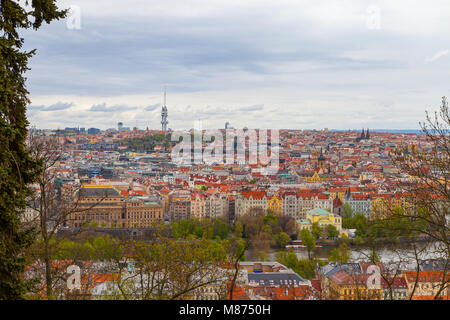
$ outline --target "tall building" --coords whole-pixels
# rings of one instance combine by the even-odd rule
[[[325,170],[325,168],[326,158],[324,157],[322,148],[321,147],[321,152],[319,158],[318,156],[318,160],[317,164],[319,169]]]
[[[69,214],[66,222],[67,226],[74,228],[78,228],[95,225],[100,228],[148,228],[163,221],[164,217],[164,211],[163,204],[157,201],[140,197],[130,197],[126,199],[122,199],[120,192],[111,185],[87,185],[81,187],[76,194],[76,200],[80,209]]]
[[[161,121],[162,127],[162,131],[167,131],[167,126],[168,122],[167,117],[168,117],[168,113],[166,105],[166,89],[164,89],[164,103],[162,107],[161,116],[162,120]]]
[[[360,142],[362,140],[369,140],[370,138],[369,128],[368,130],[367,128],[367,133],[364,132],[364,129],[362,129],[362,131],[361,135],[357,138],[356,137],[356,142]]]

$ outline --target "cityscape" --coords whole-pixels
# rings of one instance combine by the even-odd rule
[[[243,98],[232,89],[216,88],[216,75],[210,74],[210,84],[177,74],[150,84],[148,96],[137,98],[145,89],[128,90],[129,73],[120,70],[136,62],[130,53],[128,63],[111,67],[111,90],[98,83],[98,97],[83,85],[92,86],[103,71],[92,65],[92,81],[78,86],[55,76],[38,74],[45,67],[38,53],[58,65],[62,56],[50,54],[48,40],[57,42],[61,31],[52,31],[65,24],[70,33],[85,30],[79,25],[85,11],[88,31],[95,6],[82,1],[66,10],[68,2],[49,0],[24,5],[20,1],[2,0],[0,10],[0,277],[0,300],[180,300],[205,304],[182,304],[177,315],[213,316],[206,302],[291,300],[298,308],[304,301],[361,300],[450,300],[449,248],[450,204],[450,114],[445,90],[439,86],[418,88],[416,74],[408,80],[409,90],[385,79],[386,95],[380,106],[350,107],[347,85],[357,92],[354,102],[370,100],[366,97],[380,88],[379,81],[359,87],[347,78],[338,86],[329,84],[323,83],[325,104],[319,98],[299,97],[299,107],[291,107],[296,90],[281,94],[265,85],[276,78],[261,71],[268,59],[257,63],[240,57],[258,77],[259,94],[250,94],[242,104],[231,102]],[[211,55],[195,55],[186,48],[184,72],[190,76],[195,72],[208,74],[196,59],[212,59],[205,63],[220,69]],[[223,307],[226,315],[265,314],[271,305],[246,304],[245,312],[238,303]],[[382,29],[376,14],[398,11],[382,3],[367,7],[369,31]],[[161,69],[172,74],[173,55],[161,37],[157,38],[168,60],[161,59]],[[33,28],[46,37],[41,48],[18,31]],[[98,28],[96,51],[108,46],[106,33]],[[68,62],[67,73],[78,76],[84,62]],[[249,92],[255,89],[245,87],[253,81],[241,74],[235,82]],[[189,12],[189,19],[203,18],[203,6]],[[417,104],[401,96],[417,89]],[[446,57],[448,50],[427,59],[427,64]],[[28,51],[28,42],[37,47],[36,60]],[[146,71],[162,72],[153,61]],[[175,1],[174,14],[187,8]],[[124,105],[120,99],[132,98],[137,100]],[[395,76],[395,67],[381,65]],[[351,74],[357,67],[351,63],[346,68]],[[186,31],[186,38],[196,31],[195,27]],[[225,58],[219,54],[226,75]],[[272,30],[279,32],[274,18]],[[291,15],[279,12],[277,18]],[[102,51],[108,64],[111,58]],[[90,55],[79,59],[88,62]]]

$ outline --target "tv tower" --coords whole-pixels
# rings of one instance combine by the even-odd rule
[[[166,105],[166,88],[164,88],[164,103],[162,107],[161,116],[162,131],[167,131],[167,126],[168,122],[167,117],[168,117],[168,113]]]

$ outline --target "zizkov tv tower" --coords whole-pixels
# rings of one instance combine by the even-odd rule
[[[168,113],[166,105],[166,88],[164,88],[164,103],[162,107],[161,116],[162,131],[167,131],[167,126],[168,122],[167,117],[168,117]]]

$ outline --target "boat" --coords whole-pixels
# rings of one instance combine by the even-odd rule
[[[290,245],[286,245],[286,248],[306,248],[306,246],[304,245],[296,244],[292,244]]]

